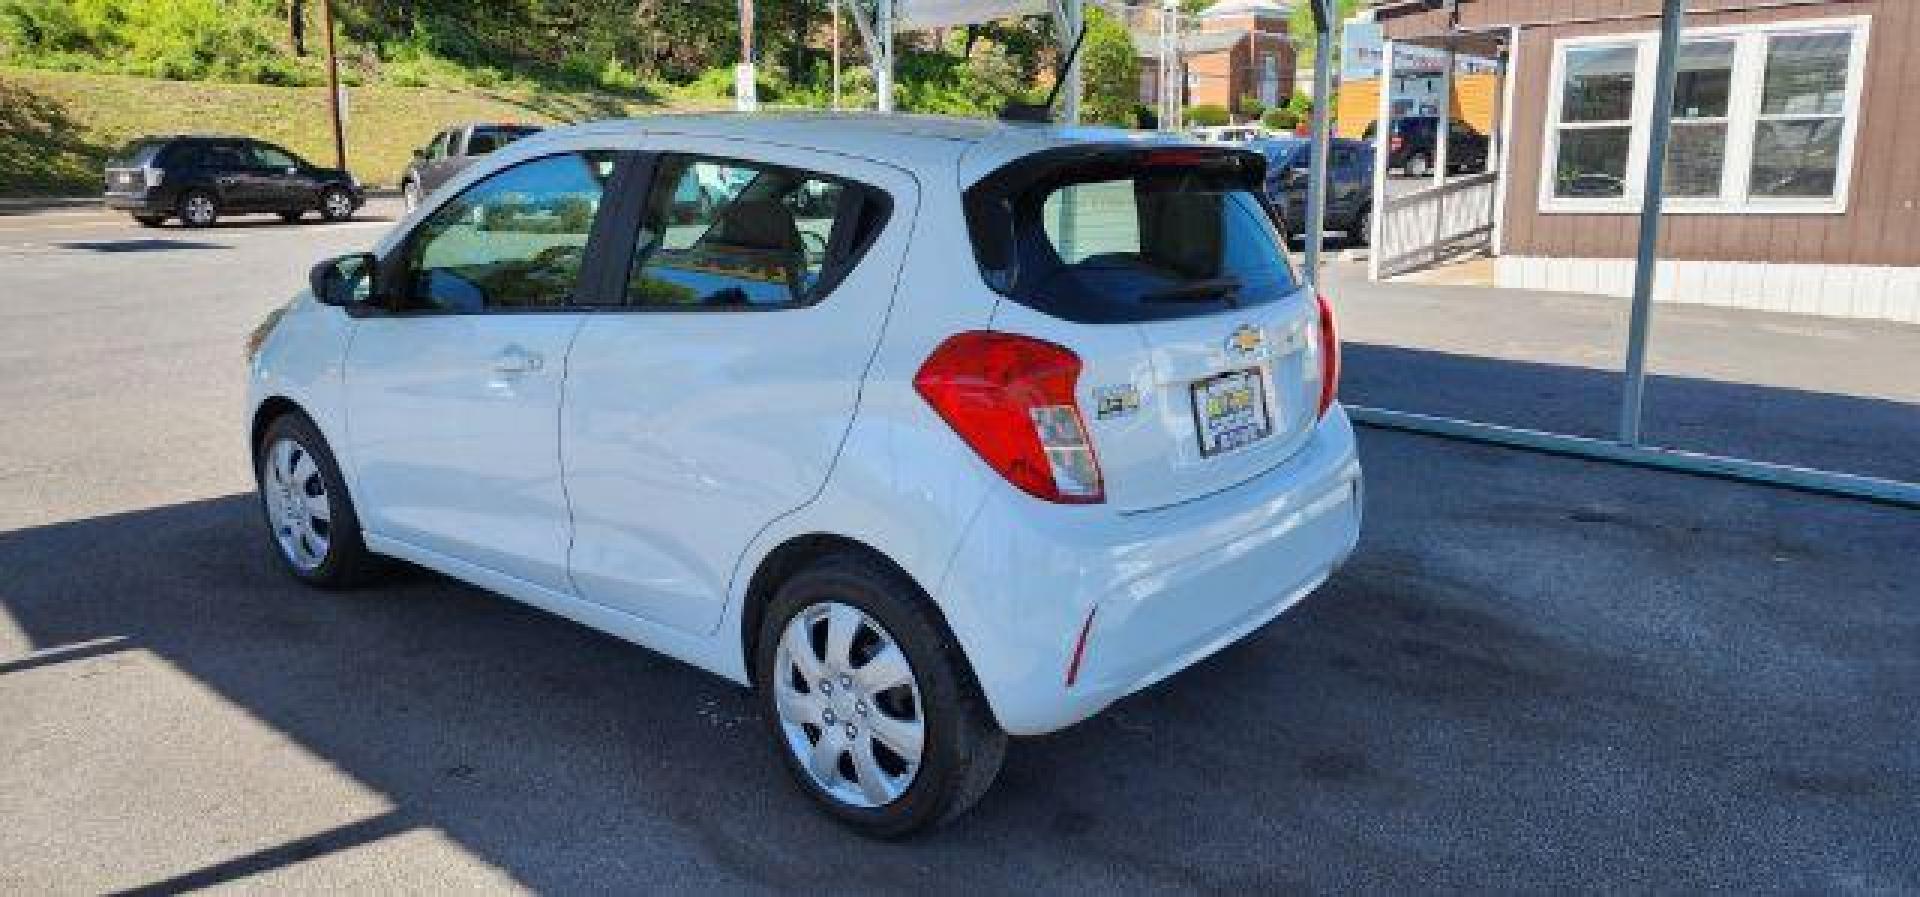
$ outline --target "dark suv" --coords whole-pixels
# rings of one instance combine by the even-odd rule
[[[142,226],[156,226],[175,216],[187,227],[208,227],[224,214],[275,213],[290,223],[313,210],[329,221],[346,221],[365,203],[365,192],[347,171],[313,166],[281,147],[250,138],[218,136],[171,136],[143,138],[131,142],[105,170],[105,203],[108,208],[129,212]]]
[[[1428,176],[1436,159],[1438,116],[1409,116],[1392,119],[1389,147],[1388,169],[1399,169],[1410,177]],[[1489,138],[1460,119],[1453,119],[1449,126],[1448,167],[1454,173],[1485,169],[1489,153]],[[1376,132],[1376,124],[1369,123],[1362,139],[1372,142]]]
[[[400,179],[403,197],[408,211],[417,207],[422,199],[479,158],[510,143],[541,131],[541,127],[530,125],[471,123],[449,127],[438,134],[427,146],[414,150],[413,157]]]

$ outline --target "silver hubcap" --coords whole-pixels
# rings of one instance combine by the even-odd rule
[[[199,223],[211,222],[215,216],[215,207],[211,200],[203,196],[194,196],[187,199],[186,210],[186,216],[189,220]]]
[[[261,492],[277,544],[290,563],[304,572],[316,569],[326,561],[332,530],[330,501],[323,478],[312,455],[296,441],[281,437],[270,446],[265,460]]]
[[[878,807],[893,802],[911,786],[922,758],[925,725],[917,681],[905,654],[887,631],[859,609],[833,601],[809,606],[791,619],[782,634],[775,661],[774,693],[786,744],[817,785],[842,802],[861,807]]]
[[[326,200],[326,212],[333,217],[344,217],[351,212],[351,200],[345,195],[337,192],[329,194]]]

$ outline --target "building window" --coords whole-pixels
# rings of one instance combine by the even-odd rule
[[[1665,209],[1678,213],[1844,212],[1853,131],[1856,127],[1868,21],[1864,18],[1688,30],[1678,58],[1665,177]],[[1541,211],[1632,212],[1642,196],[1657,49],[1657,33],[1569,39],[1556,44],[1540,202]]]
[[[1684,41],[1677,62],[1669,149],[1665,165],[1665,197],[1720,197],[1723,193],[1732,78],[1736,43],[1728,40]]]
[[[1768,42],[1761,103],[1755,126],[1751,184],[1754,195],[1774,197],[1831,197],[1835,190],[1842,137],[1848,118],[1848,66],[1853,37],[1848,32],[1771,36]]]
[[[1634,77],[1639,49],[1637,44],[1570,48],[1564,57],[1558,126],[1558,151],[1553,180],[1553,190],[1556,197],[1624,197],[1633,131]]]

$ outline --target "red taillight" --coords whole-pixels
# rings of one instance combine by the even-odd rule
[[[1052,343],[1012,334],[972,330],[944,340],[922,366],[914,380],[916,390],[971,448],[1013,485],[1037,497],[1059,503],[1100,503],[1105,497],[1099,465],[1076,401],[1075,390],[1082,363],[1072,351]]]
[[[1331,406],[1337,396],[1341,357],[1341,351],[1331,306],[1324,296],[1315,295],[1318,308],[1319,332],[1321,347],[1321,389],[1318,406],[1318,414],[1323,416]]]
[[[1404,137],[1400,135],[1393,135],[1390,140],[1390,150],[1393,152],[1399,152],[1404,146]]]

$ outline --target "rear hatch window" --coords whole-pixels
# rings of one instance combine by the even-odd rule
[[[158,165],[163,150],[170,145],[170,141],[154,140],[135,140],[124,147],[108,165],[113,168],[139,168]]]
[[[468,138],[467,155],[482,155],[490,153],[511,143],[540,132],[540,128],[519,126],[476,127]]]
[[[1074,147],[1028,156],[985,178],[966,195],[970,230],[984,280],[1008,299],[995,314],[994,328],[1050,341],[1073,351],[1082,363],[1076,396],[1102,473],[1107,500],[1123,512],[1147,511],[1211,494],[1250,479],[1284,461],[1306,443],[1317,416],[1321,374],[1317,305],[1293,274],[1269,206],[1258,189],[1265,165],[1260,153],[1233,148]]]
[[[984,279],[998,292],[1043,313],[1082,323],[1112,323],[1175,319],[1207,314],[1225,307],[1249,308],[1287,296],[1297,286],[1271,215],[1258,190],[1265,162],[1258,153],[1215,148],[1073,149],[1035,154],[989,176],[967,191],[968,224]]]

